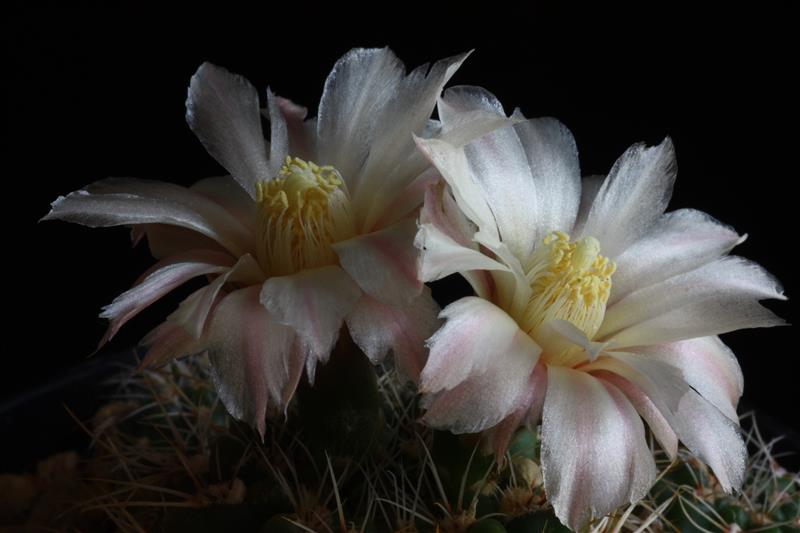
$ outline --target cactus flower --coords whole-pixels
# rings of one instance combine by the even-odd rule
[[[421,251],[419,269],[425,282],[460,272],[476,293],[448,305],[440,314],[447,322],[428,340],[430,355],[420,377],[426,424],[456,432],[487,431],[498,455],[504,452],[512,432],[520,426],[542,424],[542,466],[545,490],[561,522],[574,529],[646,494],[657,474],[642,418],[662,448],[674,458],[680,440],[712,468],[725,490],[736,489],[742,482],[747,452],[739,432],[736,406],[742,391],[742,375],[735,357],[716,335],[739,329],[777,325],[783,322],[757,302],[771,298],[784,299],[779,283],[759,265],[727,253],[744,238],[706,214],[689,208],[665,213],[676,174],[675,152],[669,139],[654,147],[635,144],[618,159],[606,177],[580,178],[576,142],[567,128],[553,119],[526,120],[516,112],[518,121],[458,147],[440,139],[418,139],[418,144],[445,180],[427,191],[416,242]],[[462,90],[461,105],[502,114],[500,103],[484,90]]]
[[[208,351],[216,387],[229,412],[263,432],[266,413],[285,409],[305,369],[312,380],[316,364],[327,360],[343,324],[363,351],[376,362],[391,349],[401,370],[414,379],[423,365],[424,339],[436,328],[438,307],[416,274],[415,221],[427,185],[436,175],[414,145],[413,135],[467,139],[484,132],[496,118],[463,113],[457,126],[445,132],[440,121],[429,120],[444,85],[465,58],[465,54],[408,72],[389,49],[354,49],[338,60],[325,83],[317,118],[306,120],[306,109],[267,90],[265,109],[260,110],[258,92],[246,79],[206,62],[191,78],[186,104],[188,125],[211,154],[231,176],[204,179],[189,187],[137,179],[105,179],[56,200],[45,220],[60,219],[93,227],[132,226],[135,242],[144,237],[158,262],[129,289],[102,310],[110,325],[101,343],[111,338],[123,324],[174,288],[195,277],[205,276],[210,282],[187,297],[171,315],[142,341],[149,348],[144,363],[154,364],[183,355]],[[262,113],[270,125],[268,143],[262,132]]]

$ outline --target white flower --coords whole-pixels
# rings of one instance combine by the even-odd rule
[[[447,306],[440,315],[447,321],[429,341],[430,355],[420,379],[428,424],[458,432],[490,431],[496,453],[503,453],[513,431],[522,424],[534,425],[542,418],[542,458],[545,489],[560,520],[574,529],[624,503],[642,498],[654,481],[655,465],[645,437],[643,418],[664,450],[674,457],[679,439],[711,467],[727,491],[741,485],[746,456],[735,408],[742,391],[742,376],[734,355],[715,335],[742,328],[772,326],[783,322],[757,302],[767,298],[784,298],[778,283],[758,265],[727,253],[744,239],[706,214],[686,208],[664,214],[677,170],[670,139],[653,148],[635,144],[618,159],[607,177],[580,178],[577,151],[570,131],[553,119],[522,120],[457,148],[439,140],[417,140],[448,185],[429,189],[421,215],[417,244],[422,250],[419,268],[425,282],[458,272],[468,280],[476,293]],[[494,97],[475,88],[470,95],[473,108],[502,110]]]
[[[317,363],[326,361],[344,322],[356,343],[376,362],[392,349],[400,369],[416,379],[424,361],[424,340],[436,328],[438,308],[416,274],[415,221],[427,184],[436,176],[426,159],[416,150],[412,134],[428,137],[445,135],[439,122],[428,119],[443,87],[467,54],[420,67],[407,75],[403,65],[389,49],[353,49],[337,62],[325,83],[317,118],[305,121],[306,109],[268,91],[265,115],[270,124],[270,143],[263,138],[257,90],[246,80],[212,64],[203,64],[192,78],[187,99],[187,121],[206,149],[232,176],[200,180],[191,187],[134,179],[105,179],[55,201],[46,219],[60,219],[91,226],[132,225],[135,241],[145,235],[158,262],[131,288],[103,310],[102,316],[112,321],[103,343],[136,314],[174,288],[195,277],[207,276],[211,283],[190,295],[170,317],[143,340],[150,347],[144,363],[159,363],[175,356],[208,351],[220,396],[231,413],[263,431],[266,411],[285,409],[306,367],[311,380]],[[498,118],[465,113],[459,126],[447,134],[453,142],[483,134]]]

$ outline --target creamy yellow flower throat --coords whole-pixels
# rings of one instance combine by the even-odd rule
[[[257,245],[258,260],[269,275],[287,275],[306,268],[312,268],[334,263],[337,259],[330,245],[353,234],[349,199],[343,189],[344,184],[338,172],[331,166],[319,166],[312,162],[307,162],[299,158],[287,156],[275,179],[261,181],[256,184],[256,199],[259,209],[259,241]]]
[[[523,328],[530,334],[545,321],[559,319],[571,322],[591,339],[599,329],[603,320],[611,288],[611,277],[616,267],[614,263],[600,254],[600,244],[594,237],[586,237],[577,241],[570,241],[566,234],[555,232],[546,237],[533,254],[526,276],[533,291],[522,317]]]

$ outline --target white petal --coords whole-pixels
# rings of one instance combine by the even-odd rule
[[[393,95],[404,74],[403,64],[388,48],[380,49],[352,49],[338,60],[326,80],[320,102],[317,125],[319,164],[329,164],[335,166],[341,173],[351,191],[355,188],[358,170],[368,156],[375,116],[379,114]]]
[[[162,224],[140,224],[132,227],[132,234],[139,236],[146,236],[147,244],[151,254],[156,259],[164,259],[174,255],[185,253],[194,250],[212,250],[222,252],[226,252],[225,248],[215,241],[197,232],[181,227]]]
[[[537,360],[541,350],[529,336],[519,329],[518,325],[506,312],[484,299],[475,297],[464,297],[447,306],[439,316],[447,321],[428,342],[430,352],[428,360],[421,377],[421,388],[426,392],[437,392],[443,389],[452,389],[471,376],[482,374],[495,367],[500,365],[506,353],[512,351],[524,354],[532,361],[531,369]]]
[[[437,139],[426,139],[416,138],[417,145],[422,152],[439,171],[442,177],[450,187],[459,207],[466,217],[476,225],[479,231],[490,236],[499,242],[499,235],[494,216],[480,187],[473,179],[464,151],[455,147],[448,143]]]
[[[502,242],[506,244],[516,256],[524,260],[532,249],[541,230],[538,215],[535,208],[538,201],[537,192],[525,151],[514,127],[507,126],[493,131],[468,143],[463,149],[466,157],[470,174],[479,187],[490,208],[498,227]]]
[[[614,258],[647,231],[664,211],[670,198],[676,174],[676,166],[673,144],[667,137],[660,145],[648,148],[641,144],[633,145],[616,161],[605,181],[598,192],[587,218],[582,235],[594,236],[601,244],[604,255]]]
[[[214,304],[218,302],[218,297],[223,286],[229,282],[238,282],[245,286],[257,284],[264,279],[264,275],[255,259],[249,253],[240,258],[232,267],[215,278],[209,285],[198,290],[180,304],[177,310],[170,314],[167,320],[181,325],[188,334],[194,339],[199,339],[204,331],[208,317]]]
[[[529,389],[529,381],[541,350],[530,337],[519,329],[514,321],[499,308],[479,298],[466,297],[448,306],[441,314],[448,321],[429,341],[430,352],[428,362],[422,372],[420,389],[424,391],[423,406],[428,409],[422,421],[434,427],[445,428],[457,433],[481,431],[497,424],[514,411],[522,407]]]
[[[702,212],[690,209],[683,209],[664,214],[655,224],[650,232],[627,248],[615,261],[617,268],[612,279],[612,293],[607,305],[611,305],[633,291],[657,283],[675,275],[695,269],[727,253],[743,240],[735,231]]]
[[[507,118],[501,103],[494,95],[482,87],[470,86],[456,86],[447,89],[438,101],[437,110],[442,127],[439,137],[453,146],[459,147],[476,138],[486,134],[500,127],[510,124],[513,120]]]
[[[527,155],[530,170],[535,186],[537,204],[527,206],[527,210],[536,210],[538,233],[529,237],[537,242],[547,234],[557,230],[569,234],[572,230],[578,210],[581,193],[581,181],[577,148],[571,132],[560,122],[551,118],[540,118],[517,123],[514,128]]]
[[[204,178],[191,185],[190,189],[199,193],[223,207],[233,217],[251,234],[255,234],[255,229],[257,217],[257,205],[231,176]]]
[[[236,180],[249,195],[254,196],[256,181],[269,179],[274,176],[268,157],[261,126],[257,91],[244,77],[230,73],[223,68],[204,62],[191,79],[186,105],[186,118],[189,125],[208,151]]]
[[[269,278],[262,286],[260,297],[262,303],[277,322],[291,327],[309,346],[317,360],[326,361],[336,341],[345,316],[349,313],[362,293],[358,287],[340,267],[332,265],[313,269],[304,270],[294,275]]]
[[[738,423],[736,408],[743,391],[743,376],[735,355],[718,337],[703,337],[667,344],[641,347],[636,350],[648,357],[654,358],[681,369],[687,382],[701,395],[730,419]]]
[[[438,319],[439,307],[430,295],[430,290],[426,287],[420,295],[407,305],[393,306],[382,303],[368,295],[363,295],[346,319],[350,334],[355,342],[374,363],[380,362],[391,349],[393,353],[395,364],[401,374],[416,382],[425,363],[427,352],[425,342],[436,330],[441,323]]]
[[[253,286],[233,292],[225,297],[214,310],[207,336],[207,347],[211,363],[212,377],[222,401],[232,416],[256,427],[263,437],[265,418],[268,408],[285,408],[294,386],[296,386],[298,348],[293,329],[276,322],[259,302],[259,286]]]
[[[271,178],[275,176],[289,153],[289,139],[288,128],[286,120],[277,96],[268,89],[267,94],[267,112],[270,124],[269,160],[270,164]]]
[[[415,219],[406,219],[388,228],[375,232],[336,243],[332,247],[338,256],[342,267],[355,281],[363,291],[382,302],[397,305],[408,303],[419,295],[423,285],[417,274],[418,251],[414,245],[414,238],[417,230]]]
[[[58,198],[52,204],[52,210],[42,220],[63,220],[92,227],[144,224],[165,224],[182,227],[199,233],[219,243],[238,257],[252,246],[252,234],[222,207],[204,196],[187,188],[164,182],[126,178],[111,178],[96,182],[82,189]]]
[[[621,392],[613,386],[582,372],[566,368],[550,366],[548,370],[548,386],[545,400],[542,430],[542,464],[545,490],[558,518],[570,528],[578,530],[591,518],[605,515],[624,503],[637,501],[647,493],[655,477],[656,470],[652,454],[646,443],[643,426],[638,414]]]
[[[647,424],[656,439],[671,460],[677,458],[678,444],[678,438],[674,431],[670,422],[664,415],[662,410],[658,408],[652,400],[638,387],[620,375],[604,370],[592,372],[592,375],[617,387],[628,399]]]
[[[498,424],[489,430],[488,436],[491,449],[497,458],[502,457],[506,452],[511,439],[516,429],[523,425],[530,427],[535,427],[540,417],[546,392],[547,382],[546,365],[538,363],[530,377],[526,392],[518,401],[519,407]]]
[[[279,96],[275,96],[274,101],[281,114],[286,125],[286,129],[288,137],[288,153],[295,157],[299,157],[305,160],[313,159],[316,146],[316,119],[305,120],[308,112],[307,108],[299,105],[288,99]]]
[[[747,451],[737,423],[731,420],[697,393],[691,391],[682,399],[677,418],[676,431],[681,441],[704,462],[710,466],[725,491],[738,490],[743,482],[747,455]]]
[[[428,189],[419,220],[419,229],[415,239],[415,245],[420,251],[418,270],[421,281],[433,281],[454,273],[461,273],[472,286],[476,294],[487,299],[491,299],[492,288],[490,277],[482,270],[508,270],[508,267],[498,262],[481,252],[477,244],[472,239],[475,229],[459,210],[449,191],[440,185],[435,185]]]
[[[226,253],[202,250],[197,250],[177,255],[161,261],[148,270],[132,288],[118,296],[112,303],[104,307],[100,316],[111,320],[108,330],[101,341],[100,346],[112,338],[123,325],[144,309],[177,287],[196,276],[225,272],[232,264],[232,258]]]
[[[573,230],[570,234],[575,236],[582,235],[587,218],[595,199],[607,176],[599,175],[592,175],[581,178],[581,193],[579,207]]]
[[[655,344],[723,333],[743,328],[772,326],[784,323],[770,311],[759,304],[759,300],[772,298],[785,299],[779,283],[759,265],[741,258],[732,256],[723,258],[693,271],[675,276],[657,284],[635,291],[607,309],[603,324],[597,335],[598,339],[613,338],[619,347]]]

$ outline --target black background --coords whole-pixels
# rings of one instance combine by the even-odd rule
[[[518,105],[527,116],[555,115],[571,128],[577,140],[584,174],[605,173],[627,146],[636,141],[658,142],[669,134],[677,146],[679,175],[671,208],[694,206],[751,236],[736,252],[763,264],[783,282],[788,296],[796,295],[797,217],[799,206],[796,198],[798,105],[796,12],[782,3],[756,9],[723,7],[703,12],[666,6],[588,13],[575,4],[556,9],[541,4],[421,7],[403,3],[383,3],[357,9],[338,5],[320,9],[295,2],[258,10],[251,7],[207,11],[194,4],[177,13],[132,6],[18,7],[4,18],[6,155],[3,159],[5,338],[0,377],[0,399],[20,394],[85,360],[106,328],[96,314],[152,263],[144,246],[132,249],[125,229],[92,230],[64,223],[36,223],[56,197],[108,176],[137,176],[189,184],[201,177],[223,173],[185,125],[183,108],[189,77],[205,59],[247,76],[263,93],[267,86],[314,111],[325,77],[337,58],[353,46],[390,46],[411,67],[470,49],[476,50],[450,83],[484,85],[498,95],[509,111]],[[793,327],[740,331],[723,337],[737,353],[745,373],[745,402],[798,428],[797,348]],[[131,322],[97,358],[132,345],[189,291],[183,289]],[[792,323],[796,307],[792,301],[766,304]],[[436,288],[442,300],[457,296],[457,282]]]

